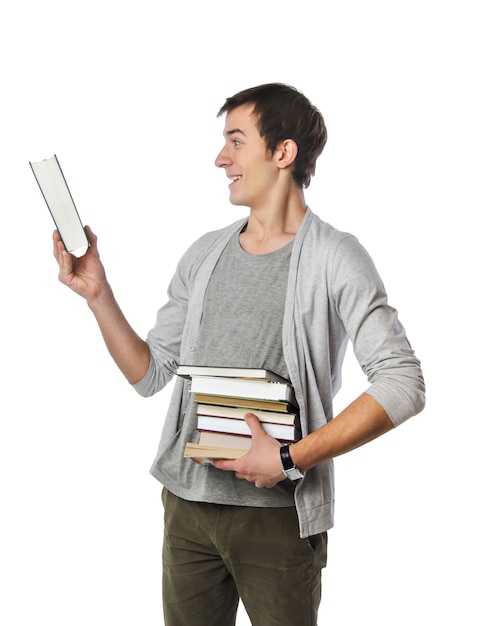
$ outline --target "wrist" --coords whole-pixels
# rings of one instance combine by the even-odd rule
[[[280,447],[280,455],[284,473],[286,477],[293,481],[303,478],[303,474],[300,470],[295,464],[291,456],[290,451],[290,444],[285,444]]]
[[[115,303],[115,298],[113,292],[109,283],[106,280],[102,283],[97,285],[95,290],[85,296],[88,306],[93,313],[101,313],[103,309],[109,310],[112,304]]]

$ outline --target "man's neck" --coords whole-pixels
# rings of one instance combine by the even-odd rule
[[[306,206],[303,191],[297,188],[297,192],[293,193],[281,202],[276,202],[270,206],[258,208],[251,208],[247,228],[240,234],[240,244],[245,251],[254,254],[265,254],[279,249],[295,238],[306,213]]]

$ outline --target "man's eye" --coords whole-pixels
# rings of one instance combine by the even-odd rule
[[[233,145],[236,146],[240,145],[240,141],[236,139],[233,139],[232,142]]]

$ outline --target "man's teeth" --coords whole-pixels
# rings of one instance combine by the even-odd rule
[[[242,177],[240,176],[234,176],[230,178],[230,180],[235,181],[239,180]]]

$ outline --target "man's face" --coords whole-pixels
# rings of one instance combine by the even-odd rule
[[[229,186],[231,204],[258,208],[266,205],[272,195],[278,174],[278,170],[274,163],[273,155],[267,149],[264,139],[260,136],[252,110],[254,105],[242,105],[228,112],[226,117],[224,134],[225,144],[215,161],[216,166],[224,168],[227,176],[231,181]]]

